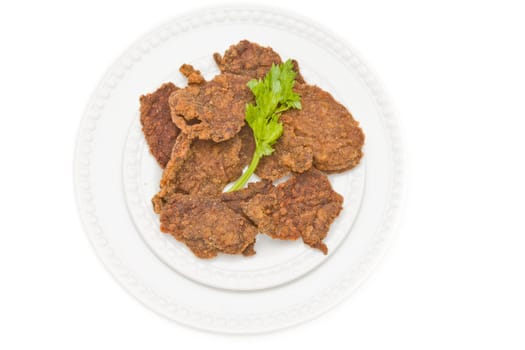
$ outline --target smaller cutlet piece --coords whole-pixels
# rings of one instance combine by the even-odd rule
[[[229,73],[246,76],[258,79],[264,77],[274,63],[276,65],[282,63],[281,56],[270,47],[265,47],[247,40],[241,40],[240,42],[229,47],[222,56],[218,53],[214,53],[213,57],[219,68],[222,73]],[[301,82],[305,82],[300,73],[297,61],[293,60],[294,70],[297,72],[296,81]]]
[[[173,148],[171,158],[164,171],[160,183],[160,190],[152,200],[155,212],[159,213],[166,202],[176,193],[195,194],[213,196],[220,195],[227,184],[241,176],[243,168],[250,162],[245,152],[251,146],[242,144],[250,139],[244,135],[250,135],[249,131],[245,129],[250,127],[245,126],[241,132],[232,139],[218,143],[207,140],[193,140],[183,133],[180,134]]]
[[[219,74],[212,81],[195,84],[190,84],[186,88],[178,90],[171,94],[169,102],[173,122],[185,133],[191,138],[198,138],[202,140],[211,140],[218,142],[230,139],[237,134],[245,123],[244,118],[245,105],[253,100],[253,95],[247,86],[248,78],[243,76],[228,74]],[[196,73],[192,72],[189,77]]]
[[[174,194],[165,205],[160,213],[161,231],[172,235],[178,240],[186,244],[198,258],[213,258],[219,253],[253,255],[255,238],[257,234],[257,229],[244,216],[237,213],[230,208],[218,198],[203,197],[180,194]]]
[[[329,173],[346,171],[356,166],[362,157],[362,148],[364,144],[364,134],[358,123],[344,105],[335,100],[331,94],[316,86],[305,84],[298,84],[295,89],[301,96],[302,110],[291,110],[283,115],[282,121],[294,130],[298,140],[313,150],[313,165],[318,169]]]
[[[273,187],[272,183],[267,180],[263,180],[257,182],[249,183],[247,187],[243,189],[237,191],[231,192],[226,192],[222,193],[221,197],[221,201],[225,204],[231,209],[238,214],[246,218],[249,222],[253,224],[253,223],[244,213],[242,208],[243,204],[258,194],[265,194],[269,192]],[[242,253],[243,255],[248,256],[254,255],[256,253],[254,249],[255,243],[254,240]]]
[[[294,240],[302,237],[304,243],[327,254],[327,247],[322,241],[326,236],[332,223],[342,209],[343,197],[333,190],[326,175],[315,169],[299,174],[295,174],[292,178],[276,187],[265,194],[258,194],[241,205],[245,215],[253,221],[261,232],[278,239]]]
[[[301,173],[306,171],[312,167],[313,161],[313,153],[311,148],[303,144],[302,140],[298,139],[294,132],[293,128],[283,122],[283,133],[274,146],[274,153],[261,159],[255,172],[260,178],[271,180],[276,180],[285,176],[292,172]]]
[[[142,95],[140,98],[140,119],[143,132],[151,153],[160,165],[163,169],[169,161],[172,149],[180,130],[173,122],[171,118],[170,108],[168,103],[169,95],[179,89],[172,83],[165,83],[154,92],[149,94]]]
[[[238,75],[244,75],[253,78],[263,78],[271,67],[272,64],[279,64],[282,62],[280,56],[271,47],[263,47],[255,43],[250,42],[247,40],[241,40],[238,44],[229,46],[222,57],[218,52],[213,55],[214,59],[222,73],[230,73]]]

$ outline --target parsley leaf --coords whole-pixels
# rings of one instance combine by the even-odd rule
[[[255,104],[246,104],[245,117],[246,121],[253,131],[256,147],[252,160],[248,168],[228,191],[234,191],[243,188],[246,183],[256,169],[259,162],[262,157],[271,155],[274,150],[272,147],[283,133],[283,126],[279,119],[282,113],[290,108],[301,109],[300,96],[293,91],[295,81],[296,73],[293,69],[293,65],[291,60],[287,60],[286,62],[278,65],[273,65],[263,79],[253,79],[248,82],[247,85],[255,96]]]

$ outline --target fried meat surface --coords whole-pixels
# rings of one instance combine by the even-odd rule
[[[180,132],[179,128],[172,122],[168,101],[170,94],[178,89],[173,83],[165,83],[154,92],[140,97],[140,119],[143,132],[151,153],[163,169],[169,160],[173,146],[177,137]]]
[[[244,142],[249,142],[250,128],[246,126],[243,130],[232,139],[218,143],[208,140],[193,140],[187,135],[181,132],[173,148],[171,158],[163,172],[160,184],[160,190],[152,201],[156,212],[160,213],[161,209],[171,196],[177,193],[216,196],[220,194],[228,183],[238,178],[249,161],[246,151],[250,150],[251,144],[245,145]]]
[[[229,73],[246,76],[257,79],[263,78],[274,63],[276,65],[282,63],[281,56],[270,47],[264,47],[256,43],[251,42],[247,40],[241,40],[240,42],[229,47],[222,56],[218,52],[213,55],[214,59],[222,73]],[[299,82],[304,82],[299,70],[299,66],[297,61],[293,60],[294,68],[297,74],[296,80]]]
[[[310,164],[320,170],[330,173],[341,172],[356,167],[363,155],[364,134],[358,123],[344,106],[335,100],[329,93],[314,85],[298,84],[294,90],[301,95],[302,110],[289,110],[280,117],[284,127],[284,133],[274,146],[275,152],[271,155],[262,159],[256,172],[260,177],[273,180],[293,172],[299,172],[307,170]]]
[[[253,100],[253,95],[247,86],[248,78],[244,76],[229,74],[219,74],[211,81],[198,84],[191,84],[170,94],[169,103],[173,122],[186,134],[193,138],[218,142],[229,140],[237,134],[245,123],[244,118],[245,105]]]
[[[220,252],[228,254],[240,254],[251,255],[255,253],[253,245],[257,234],[257,228],[242,215],[235,212],[218,198],[179,194],[173,195],[163,208],[160,214],[161,231],[172,235],[178,240],[186,244],[198,258],[213,258]]]
[[[259,194],[242,204],[243,211],[257,226],[259,231],[277,239],[295,240],[301,237],[305,244],[318,249],[327,255],[327,247],[323,242],[333,221],[339,214],[342,209],[343,197],[333,190],[326,175],[315,169],[312,169],[301,174],[297,174],[287,181],[277,186],[267,193]]]

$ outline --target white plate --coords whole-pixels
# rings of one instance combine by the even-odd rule
[[[121,285],[148,307],[169,318],[197,328],[230,333],[254,333],[282,328],[311,318],[328,309],[354,290],[382,254],[392,233],[401,197],[402,157],[396,121],[377,80],[352,49],[318,25],[296,15],[261,7],[232,6],[202,10],[177,18],[159,27],[132,45],[109,70],[95,91],[81,123],[77,144],[75,170],[77,200],[83,223],[96,252]],[[185,246],[159,231],[158,218],[151,209],[150,198],[157,190],[161,171],[149,154],[138,123],[138,96],[153,90],[166,80],[181,85],[185,84],[177,69],[183,63],[192,63],[209,78],[217,72],[210,55],[222,51],[242,38],[273,47],[284,58],[297,58],[306,80],[325,89],[346,106],[361,123],[366,135],[365,157],[360,166],[349,172],[329,176],[334,188],[346,198],[343,212],[333,225],[326,240],[330,255],[325,256],[299,242],[278,241],[259,235],[256,246],[257,255],[249,258],[223,255],[211,260],[201,260],[194,257]]]

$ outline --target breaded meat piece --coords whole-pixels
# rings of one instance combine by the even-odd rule
[[[265,180],[254,182],[248,184],[245,188],[235,191],[222,193],[221,200],[233,210],[237,213],[244,215],[243,209],[242,208],[244,203],[246,203],[254,197],[259,194],[266,194],[270,192],[274,187],[271,181]]]
[[[275,152],[271,155],[262,159],[256,172],[260,177],[274,180],[292,172],[300,172],[306,170],[309,164],[308,157],[312,156],[311,163],[315,168],[330,173],[345,171],[355,167],[363,156],[362,149],[365,137],[363,132],[358,123],[344,106],[336,101],[329,93],[316,86],[305,84],[296,84],[295,91],[301,95],[302,110],[292,110],[285,112],[280,118],[284,127],[283,135],[274,146]],[[305,147],[311,151],[306,151]]]
[[[238,75],[244,75],[253,78],[260,78],[264,77],[273,64],[278,64],[282,62],[280,56],[271,47],[263,47],[247,40],[243,40],[235,45],[231,45],[225,52],[222,57],[218,52],[213,55],[214,59],[222,73],[230,73]]]
[[[193,140],[183,133],[180,134],[173,148],[171,158],[164,171],[160,183],[160,190],[152,200],[155,212],[160,213],[164,205],[170,197],[177,193],[217,196],[221,193],[226,185],[241,176],[243,169],[249,161],[244,152],[248,148],[243,143],[243,135],[247,133],[246,126],[240,133],[230,140],[218,143],[207,140]]]
[[[281,57],[271,47],[263,47],[247,40],[243,40],[238,43],[229,47],[222,56],[218,53],[214,53],[213,57],[219,68],[222,73],[229,73],[246,76],[259,79],[264,77],[273,64],[278,64],[282,63]],[[294,67],[297,74],[296,80],[299,82],[304,82],[299,70],[298,63],[294,60]]]
[[[274,153],[270,156],[263,157],[260,161],[255,173],[263,179],[276,180],[285,176],[292,172],[301,173],[306,171],[312,167],[313,159],[313,153],[311,148],[304,145],[296,136],[292,127],[283,123],[284,128],[283,133],[274,146]]]
[[[242,205],[258,194],[265,194],[269,192],[273,187],[272,183],[267,180],[263,180],[257,182],[249,183],[247,187],[243,189],[232,192],[228,192],[222,193],[221,197],[221,201],[225,204],[231,209],[238,214],[244,216],[248,220],[250,219],[243,213]],[[245,256],[253,255],[256,253],[254,249],[255,241],[242,252]]]
[[[161,231],[172,235],[178,240],[186,244],[198,258],[213,258],[220,252],[230,254],[240,254],[251,255],[255,253],[253,248],[258,229],[242,215],[235,212],[218,198],[204,197],[181,194],[174,194],[165,205],[160,213]]]
[[[362,149],[365,139],[364,134],[358,123],[345,107],[334,99],[331,94],[316,86],[305,84],[298,84],[296,90],[301,96],[302,110],[291,110],[283,116],[283,122],[293,128],[296,136],[306,146],[311,148],[313,152],[313,165],[318,169],[330,173],[348,170],[356,166],[362,158]]]
[[[151,153],[163,169],[169,161],[172,149],[180,130],[172,121],[168,101],[170,94],[179,88],[171,83],[165,83],[154,92],[140,97],[140,119],[143,132]]]
[[[266,194],[258,194],[247,202],[242,204],[243,211],[257,226],[261,232],[278,239],[294,240],[302,237],[304,243],[327,254],[327,247],[322,241],[326,236],[332,223],[342,209],[343,197],[333,190],[326,175],[314,168],[301,174],[296,174],[289,180],[277,186]]]
[[[191,138],[197,138],[203,140],[211,140],[218,142],[230,139],[237,134],[245,123],[244,119],[245,105],[253,100],[253,95],[247,86],[248,78],[243,76],[228,74],[219,74],[211,81],[198,84],[192,84],[171,94],[169,102],[173,122],[185,133]]]
[[[241,138],[242,146],[240,156],[241,164],[248,165],[252,159],[255,151],[255,141],[252,129],[247,125],[246,125],[240,129],[242,130],[235,136]]]
[[[187,78],[188,82],[188,84],[201,84],[205,82],[205,80],[200,71],[195,69],[192,65],[187,64],[183,64],[179,69],[180,72]]]
[[[285,148],[282,145],[277,148],[277,143],[273,146],[276,151],[270,156],[266,156],[261,158],[255,172],[256,175],[263,179],[274,181],[290,174],[291,170],[287,167],[280,164],[279,154],[274,154],[278,151],[276,150]],[[311,159],[310,162],[311,165]]]

